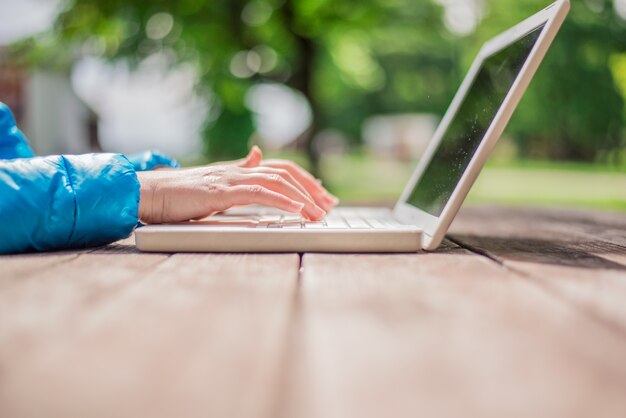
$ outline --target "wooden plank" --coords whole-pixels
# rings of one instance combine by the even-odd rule
[[[45,416],[50,417],[126,417],[217,416],[240,417],[268,415],[274,406],[280,362],[297,280],[299,261],[298,255],[197,255],[123,254],[108,255],[109,248],[79,258],[21,284],[0,290],[0,416],[13,417]]]
[[[110,245],[98,248],[88,248],[84,249],[21,254],[9,255],[0,255],[0,288],[5,285],[18,281],[26,280],[28,277],[40,275],[55,266],[73,261],[83,254],[92,252],[112,254],[115,253],[138,253],[135,247],[134,240],[134,235],[128,238]]]
[[[626,335],[626,247],[620,244],[626,239],[626,215],[549,209],[508,209],[488,207],[465,209],[455,222],[451,230],[453,239],[467,247],[483,253],[498,261],[508,268],[526,275],[546,290],[583,310],[600,322]]]
[[[75,256],[65,262],[29,271],[28,276],[15,280],[0,290],[0,416],[12,417],[33,416],[77,416],[70,411],[76,401],[69,390],[77,383],[62,375],[69,369],[84,367],[88,369],[98,365],[82,362],[79,355],[69,356],[72,349],[80,350],[80,345],[71,345],[86,327],[85,322],[90,313],[114,299],[161,262],[167,259],[168,255],[151,255],[139,257],[129,255],[112,257],[106,254],[93,254],[78,252]],[[98,374],[94,373],[91,380],[98,381]],[[83,383],[85,390],[90,385]]]
[[[71,261],[79,257],[80,253],[73,251],[64,251],[60,252],[40,253],[34,253],[14,255],[4,255],[0,256],[0,287],[16,281],[23,280],[33,274],[44,271],[53,266]]]
[[[512,233],[517,237],[578,245],[584,251],[590,254],[610,260],[626,266],[626,214],[618,213],[571,209],[482,207],[472,207],[462,210],[451,228],[451,234],[493,235],[499,237]]]
[[[623,338],[551,296],[531,283],[483,257],[465,253],[448,253],[441,254],[360,256],[305,255],[301,292],[293,332],[284,407],[280,412],[283,417],[509,417],[622,417],[626,406],[623,390],[626,385],[626,343]]]

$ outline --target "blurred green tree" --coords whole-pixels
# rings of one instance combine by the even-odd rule
[[[254,127],[253,116],[245,104],[246,95],[252,85],[264,82],[283,83],[307,96],[313,112],[312,125],[297,142],[307,150],[315,172],[319,157],[314,135],[324,128],[337,128],[355,142],[359,142],[362,121],[374,113],[427,112],[442,115],[461,79],[482,42],[549,4],[550,0],[473,0],[484,8],[483,22],[476,31],[466,35],[455,34],[446,27],[443,6],[449,0],[178,0],[70,0],[51,34],[30,42],[32,56],[40,63],[68,62],[91,50],[113,59],[123,57],[134,63],[160,50],[174,55],[177,62],[193,62],[201,72],[200,86],[212,101],[213,112],[206,130],[207,156],[212,160],[238,157],[245,153]],[[572,12],[515,116],[508,131],[515,139],[522,156],[592,161],[618,155],[623,145],[626,85],[626,22],[616,14],[613,0],[581,0],[573,2]]]
[[[558,159],[576,161],[607,161],[612,157],[617,158],[624,143],[624,92],[620,92],[611,65],[612,59],[626,52],[626,24],[615,12],[612,0],[587,0],[573,2],[570,14],[508,128],[508,133],[515,139],[521,156]],[[481,41],[521,20],[532,11],[546,6],[547,2],[543,0],[520,0],[512,1],[490,0],[488,4],[489,14],[475,35],[475,41]]]
[[[201,70],[202,83],[215,98],[216,116],[206,131],[208,157],[212,159],[231,158],[244,154],[254,128],[250,111],[244,104],[246,92],[252,84],[267,81],[284,83],[305,95],[312,109],[313,117],[312,125],[300,141],[308,152],[314,171],[319,157],[313,139],[321,127],[337,127],[358,140],[362,120],[373,113],[422,110],[442,112],[454,85],[459,58],[458,50],[442,24],[441,7],[429,0],[185,0],[175,2],[160,0],[72,0],[59,18],[53,34],[64,51],[85,50],[85,46],[97,45],[100,54],[113,58],[123,57],[136,62],[153,53],[165,50],[174,52],[178,60],[195,62]]]

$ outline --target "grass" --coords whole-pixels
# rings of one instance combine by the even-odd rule
[[[526,161],[490,162],[484,169],[468,197],[468,202],[485,204],[490,203],[514,206],[561,206],[590,208],[626,212],[626,170],[594,164]],[[345,156],[325,157],[322,167],[325,177],[326,185],[341,198],[344,204],[373,203],[391,204],[401,193],[414,167],[412,163],[376,158],[362,154]]]
[[[523,160],[512,160],[494,155],[483,170],[467,199],[468,203],[483,204],[495,204],[511,206],[551,206],[589,208],[622,212],[626,212],[626,165],[618,166],[609,166],[601,164]],[[342,199],[342,204],[354,205],[361,204],[371,204],[392,205],[402,192],[415,166],[414,163],[375,157],[363,152],[356,152],[348,155],[324,157],[322,164],[325,186]],[[306,160],[301,152],[282,151],[278,153],[269,153],[266,157],[291,159],[306,167]]]

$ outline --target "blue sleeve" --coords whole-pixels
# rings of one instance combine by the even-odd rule
[[[0,159],[5,159],[26,158],[33,157],[34,155],[28,143],[26,138],[16,125],[14,117],[11,111],[4,103],[0,102]]]
[[[130,235],[138,221],[139,183],[133,166],[127,158],[118,154],[88,154],[79,156],[56,156],[16,159],[11,161],[0,161],[0,249],[0,253],[11,253],[104,245]]]
[[[176,160],[166,156],[157,151],[145,151],[145,152],[129,155],[128,158],[133,165],[136,171],[146,171],[161,167],[179,168],[180,166]]]

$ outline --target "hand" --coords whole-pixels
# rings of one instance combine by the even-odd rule
[[[273,207],[290,212],[297,213],[310,220],[319,220],[338,202],[311,175],[298,166],[287,161],[273,161],[263,162],[260,150],[255,147],[245,159],[231,163],[180,170],[161,170],[136,173],[140,183],[139,217],[142,222],[151,223],[179,222],[194,219],[199,219],[235,206],[258,204]]]
[[[241,167],[248,168],[259,167],[259,166],[272,168],[285,171],[293,177],[304,189],[319,207],[323,208],[327,212],[339,203],[339,200],[328,192],[322,185],[320,181],[316,179],[308,172],[298,165],[291,161],[275,159],[271,160],[263,160],[261,151],[257,146],[253,146],[248,155],[243,159],[229,163]]]

